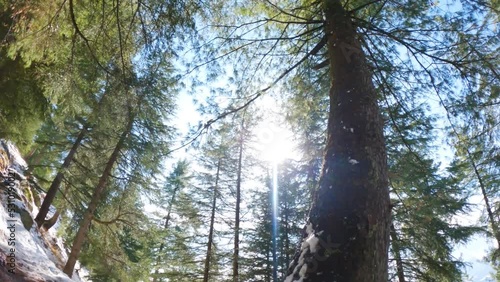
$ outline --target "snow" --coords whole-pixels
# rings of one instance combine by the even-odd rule
[[[307,264],[304,264],[301,268],[299,272],[299,274],[302,279],[303,276],[304,278],[307,272]]]
[[[312,223],[308,222],[306,226],[306,233],[308,236],[303,242],[301,246],[301,253],[299,258],[297,264],[293,270],[293,272],[285,278],[285,282],[292,282],[296,281],[301,282],[305,278],[307,271],[307,265],[305,262],[305,257],[308,252],[311,254],[316,252],[318,248],[318,244],[320,240],[318,236],[322,234],[323,230],[315,234]],[[298,272],[299,277],[298,280],[294,280],[294,275]],[[288,268],[292,267],[293,263]]]
[[[12,142],[1,139],[0,141],[2,146],[1,149],[5,151],[4,149],[6,149],[10,158],[11,166],[14,169],[20,174],[22,175],[23,173],[27,168],[28,167],[26,161],[22,158],[20,153],[16,146],[15,146]]]
[[[293,275],[293,273],[291,274],[290,275],[286,277],[284,282],[292,282],[293,280],[294,273]]]
[[[357,160],[353,159],[348,158],[350,159],[348,161],[351,165],[355,165],[359,163]]]
[[[47,232],[40,232],[33,220],[38,210],[32,198],[28,199],[24,194],[24,189],[31,189],[22,173],[27,169],[27,164],[22,158],[17,148],[9,141],[0,140],[0,151],[8,150],[9,160],[9,170],[3,173],[9,172],[12,177],[0,179],[3,183],[0,187],[0,261],[6,263],[0,270],[1,281],[49,281],[53,282],[82,281],[77,275],[73,275],[73,280],[61,271],[67,258],[62,239],[56,236],[58,223]],[[55,212],[55,208],[51,207],[50,215]],[[24,225],[32,223],[28,230]],[[21,214],[23,214],[24,224],[21,218]],[[32,191],[27,191],[33,195]]]
[[[312,223],[309,222],[306,226],[306,234],[309,235],[314,232],[314,230],[312,226]]]
[[[313,234],[313,235],[308,238],[306,242],[309,246],[310,251],[311,253],[315,253],[316,252],[319,241],[319,237]]]
[[[350,127],[352,128],[348,128],[345,126],[343,126],[343,129],[352,133],[354,133],[354,128]]]
[[[7,255],[13,254],[15,258],[14,264],[11,268],[14,273],[23,273],[32,280],[49,281],[80,281],[70,279],[57,267],[53,261],[54,257],[50,258],[46,253],[50,251],[41,238],[34,225],[28,230],[25,229],[21,221],[20,214],[16,212],[9,213],[6,206],[7,200],[5,196],[0,197],[2,203],[0,206],[0,221],[4,223],[0,229],[0,255],[4,260]],[[12,226],[15,228],[8,229],[7,226]],[[8,241],[9,237],[14,240]]]

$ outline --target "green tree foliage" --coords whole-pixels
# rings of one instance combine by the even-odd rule
[[[43,89],[41,86],[41,80],[37,75],[35,66],[27,67],[21,57],[11,58],[7,56],[8,48],[11,38],[10,29],[13,23],[12,18],[12,12],[7,3],[0,2],[0,38],[2,38],[0,45],[0,101],[0,138],[6,138],[15,142],[22,152],[26,153],[33,141],[34,136],[44,119],[48,109],[48,102],[43,93]]]
[[[231,130],[231,125],[227,123],[223,123],[218,127],[213,129],[212,134],[208,135],[201,145],[201,154],[197,160],[201,168],[198,173],[198,182],[200,193],[193,195],[198,203],[202,222],[209,223],[205,234],[209,234],[202,241],[205,246],[205,250],[204,259],[205,263],[203,277],[203,281],[213,281],[226,278],[219,264],[225,263],[221,259],[227,259],[228,266],[230,263],[229,256],[230,251],[222,242],[223,238],[231,238],[231,233],[228,228],[235,223],[225,217],[232,218],[234,214],[234,210],[227,205],[227,201],[231,201],[228,196],[234,188],[234,170],[232,169],[234,152],[231,148],[234,145]]]
[[[191,281],[200,276],[200,271],[201,265],[197,260],[195,247],[197,246],[195,238],[199,232],[201,224],[199,217],[199,212],[190,195],[197,192],[191,184],[192,177],[189,170],[190,166],[187,161],[180,161],[175,164],[172,171],[165,181],[165,187],[159,192],[158,200],[153,202],[161,207],[163,216],[160,222],[159,244],[157,241],[154,256],[155,256],[154,265],[155,272],[153,276],[154,281],[167,281],[166,279],[178,281]]]
[[[278,277],[283,278],[296,250],[296,246],[300,241],[303,230],[301,222],[306,217],[310,207],[311,199],[310,191],[303,189],[307,183],[307,171],[301,171],[301,167],[295,161],[285,160],[278,165],[278,173],[277,177],[278,188],[277,227],[278,231],[276,239],[277,243]],[[242,259],[242,281],[273,281],[273,257],[272,208],[272,193],[273,189],[270,170],[262,183],[262,188],[251,191],[253,201],[251,203],[253,227],[245,230],[245,239],[248,243],[248,247],[243,250],[245,255]]]
[[[281,113],[290,124],[302,154],[298,162],[287,161],[279,166],[279,273],[288,280],[315,281],[338,279],[365,281],[385,281],[385,251],[390,236],[389,280],[410,281],[463,281],[463,262],[452,256],[452,248],[483,229],[500,244],[498,144],[499,103],[498,1],[453,1],[446,3],[423,1],[308,1],[209,2],[144,0],[138,1],[0,1],[0,137],[13,139],[27,154],[32,173],[45,189],[59,171],[61,183],[54,202],[47,196],[47,205],[53,204],[61,211],[66,240],[71,242],[84,219],[89,231],[82,246],[80,261],[90,269],[93,281],[197,281],[271,281],[272,257],[271,211],[268,179],[256,172],[251,132],[259,116],[248,106],[269,91],[283,92],[286,105]],[[181,86],[187,92],[210,91],[210,100],[200,110],[207,119],[190,137],[195,146],[196,163],[179,162],[164,182],[159,179],[175,132],[173,116],[175,97]],[[485,206],[484,229],[457,224],[455,219],[468,211],[470,194],[480,195]],[[162,221],[144,212],[144,198],[157,198],[167,217]],[[451,146],[454,159],[449,165],[436,157],[444,138]],[[310,239],[333,240],[334,245],[307,248]],[[495,248],[490,255],[493,266],[499,267],[499,252]],[[60,164],[71,152],[75,153],[66,166]],[[387,204],[386,186],[390,188],[392,205]],[[304,218],[311,224],[305,229],[299,227]],[[389,229],[389,208],[393,216]],[[384,146],[389,160],[386,168]],[[300,251],[293,257],[297,244]]]
[[[454,222],[462,215],[469,210],[467,203],[467,193],[458,185],[458,181],[452,174],[448,177],[440,175],[436,166],[432,166],[432,162],[418,157],[415,153],[403,150],[398,153],[391,166],[391,187],[394,196],[393,219],[394,229],[391,234],[392,246],[391,252],[392,256],[391,265],[395,266],[400,261],[403,267],[402,271],[391,268],[391,272],[394,277],[404,276],[406,281],[463,281],[462,275],[464,263],[452,255],[453,247],[460,243],[465,243],[469,237],[481,229],[460,225]]]
[[[253,228],[244,231],[244,235],[248,241],[248,245],[242,258],[241,265],[242,270],[241,277],[242,281],[258,281],[271,282],[273,277],[272,275],[273,267],[273,259],[272,230],[272,220],[271,191],[270,187],[266,187],[266,190],[262,192],[254,192],[253,200],[249,206],[252,210],[252,216],[254,224]]]
[[[401,136],[402,147],[388,147],[392,149],[405,148],[414,153],[426,147],[429,141],[415,140],[413,132],[406,130],[408,126],[424,127],[431,110],[416,113],[412,110],[420,106],[426,109],[425,101],[431,99],[436,100],[449,109],[458,105],[457,101],[463,101],[479,95],[480,83],[484,90],[482,95],[489,92],[493,93],[498,84],[498,77],[496,68],[498,37],[494,28],[495,9],[489,3],[463,2],[455,2],[447,6],[438,3],[434,4],[425,1],[408,3],[356,1],[341,1],[355,27],[373,75],[373,80],[380,96],[381,105],[385,107],[385,116],[395,124],[396,131],[385,131]],[[321,13],[324,3],[304,1],[300,3],[288,2],[278,3],[262,2],[252,7],[241,8],[242,19],[238,18],[221,27],[221,38],[227,38],[229,43],[238,42],[229,48],[243,48],[250,54],[263,54],[254,66],[258,67],[262,61],[271,62],[274,57],[280,57],[279,52],[286,50],[290,64],[282,66],[286,74],[288,65],[292,67],[304,57],[306,62],[319,53],[318,65],[311,64],[313,69],[321,69],[321,58],[325,59],[326,55],[320,43],[324,35],[321,26],[331,15]],[[405,124],[397,123],[394,119],[402,113],[409,121]],[[301,78],[308,75],[299,68],[289,73]],[[359,51],[348,46],[343,51],[351,55]],[[435,175],[433,165],[426,165],[429,176]],[[459,204],[462,200],[460,194],[453,194]],[[330,106],[330,112],[334,111],[341,104]],[[446,173],[440,172],[440,178],[447,177]],[[294,50],[303,56],[297,56],[290,50]],[[309,90],[320,84],[316,81]],[[333,58],[331,53],[329,58],[331,67]],[[394,107],[399,107],[399,113],[394,112]],[[477,124],[485,125],[484,119]],[[318,26],[317,33],[311,31]]]

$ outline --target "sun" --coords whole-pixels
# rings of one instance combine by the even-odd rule
[[[268,122],[263,122],[255,128],[256,145],[259,156],[258,157],[263,160],[274,163],[279,163],[286,159],[295,159],[297,155],[296,150],[296,146],[293,140],[293,134],[287,129],[276,124]]]

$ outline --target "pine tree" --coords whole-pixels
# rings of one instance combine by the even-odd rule
[[[161,281],[162,277],[173,279],[180,281],[188,281],[197,278],[199,265],[196,262],[194,248],[194,240],[191,238],[196,234],[201,223],[198,218],[198,212],[194,204],[188,195],[196,192],[189,186],[191,177],[188,173],[188,165],[187,161],[180,161],[176,163],[172,172],[166,180],[165,188],[161,195],[163,199],[159,204],[165,209],[166,215],[162,223],[161,242],[156,255],[154,281]],[[159,272],[161,267],[162,273]]]
[[[72,276],[75,264],[81,250],[82,245],[87,236],[88,230],[98,204],[101,199],[102,194],[107,184],[108,178],[111,173],[120,153],[124,146],[126,139],[131,132],[134,120],[134,116],[131,105],[129,105],[129,119],[125,128],[124,128],[119,140],[116,144],[111,155],[108,160],[106,165],[97,185],[94,190],[91,200],[81,223],[77,234],[75,237],[68,260],[64,268],[64,273],[71,277]]]
[[[380,93],[390,100],[418,103],[424,98],[453,95],[455,85],[475,80],[474,74],[480,64],[491,74],[495,74],[495,32],[490,28],[494,12],[488,4],[461,2],[464,11],[429,4],[424,1],[407,3],[348,1],[327,1],[315,2],[305,1],[300,3],[289,2],[279,3],[262,2],[252,7],[242,8],[238,17],[221,24],[224,19],[223,13],[219,13],[216,22],[220,32],[217,39],[230,46],[215,55],[230,57],[234,49],[246,53],[247,58],[256,57],[255,73],[275,74],[269,85],[256,93],[250,102],[269,90],[275,84],[288,76],[302,76],[296,67],[316,56],[317,64],[312,68],[319,70],[326,66],[330,74],[329,81],[331,85],[326,147],[320,182],[309,221],[312,225],[308,228],[304,240],[328,242],[328,257],[323,261],[324,246],[319,247],[320,263],[314,258],[315,249],[304,248],[297,255],[287,280],[320,281],[327,278],[351,281],[382,281],[387,279],[387,267],[383,261],[387,261],[390,227],[390,204],[385,162],[382,119],[378,117]],[[283,65],[283,54],[289,58],[290,64]],[[253,66],[246,64],[240,68],[245,71]],[[485,44],[470,43],[476,39]],[[267,66],[262,69],[263,61]],[[319,232],[324,235],[317,238]],[[355,244],[348,238],[354,238]]]
[[[272,243],[272,224],[271,220],[272,216],[271,197],[271,192],[270,185],[263,191],[257,191],[253,192],[253,200],[249,207],[252,209],[252,215],[254,226],[252,229],[244,231],[244,235],[249,242],[246,251],[247,255],[241,258],[241,266],[242,270],[241,277],[243,281],[257,281],[272,282],[272,267],[273,269],[272,252],[273,248]],[[269,183],[269,178],[267,182]]]
[[[375,89],[371,81],[371,75],[362,51],[360,42],[346,10],[339,1],[324,1],[323,10],[326,19],[325,26],[331,82],[330,95],[330,107],[325,154],[319,187],[314,197],[314,202],[309,218],[304,240],[305,247],[298,252],[287,274],[287,282],[305,278],[309,281],[333,280],[350,281],[387,281],[387,255],[390,213],[385,148],[382,132],[383,124],[378,112]],[[314,241],[319,241],[323,244],[310,244]]]
[[[8,58],[8,47],[11,40],[10,28],[13,26],[13,12],[6,1],[0,1],[0,38],[2,38],[0,45],[0,98],[2,102],[0,106],[0,138],[5,138],[15,142],[22,152],[26,153],[32,142],[37,130],[41,125],[48,110],[48,102],[44,94],[41,85],[41,81],[36,75],[36,66],[26,66],[22,57]]]

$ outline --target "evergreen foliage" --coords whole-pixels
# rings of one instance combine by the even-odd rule
[[[464,281],[466,262],[452,254],[454,249],[480,233],[496,242],[487,257],[500,280],[500,218],[499,120],[500,114],[498,1],[367,1],[363,0],[287,1],[108,1],[100,0],[14,1],[0,0],[0,138],[10,139],[20,147],[30,165],[29,176],[44,194],[37,225],[48,230],[59,216],[59,231],[68,244],[75,242],[65,273],[71,275],[76,258],[89,270],[92,281],[273,281],[273,255],[277,258],[279,279],[287,281],[355,280],[360,281]],[[258,150],[257,124],[267,122],[260,97],[268,95],[280,102],[279,116],[291,130],[299,152],[299,160],[286,159],[278,164],[278,236],[272,235],[272,187],[268,164]],[[178,94],[193,93],[203,119],[186,137],[176,135],[182,124],[175,116]],[[478,209],[483,215],[477,223],[459,220]],[[169,175],[165,165],[180,154],[189,159],[176,162]],[[52,219],[45,218],[51,204],[59,211]],[[178,148],[172,145],[176,138],[184,139]],[[148,201],[155,207],[153,212],[145,211]],[[273,240],[278,242],[277,254],[273,254]],[[314,239],[323,242],[312,247]]]

